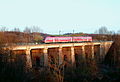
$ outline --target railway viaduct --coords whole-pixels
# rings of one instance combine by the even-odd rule
[[[66,61],[70,64],[72,65],[76,65],[78,60],[79,61],[82,57],[82,59],[87,59],[89,57],[97,61],[98,62],[102,62],[104,59],[106,54],[111,46],[113,42],[111,41],[106,41],[102,42],[90,42],[74,43],[61,43],[49,44],[45,44],[29,45],[18,45],[10,47],[10,48],[14,53],[15,54],[23,54],[24,52],[26,59],[26,64],[27,68],[31,68],[37,65],[41,66],[45,67],[43,66],[48,66],[48,63],[51,62],[49,58],[50,57],[52,58],[52,62],[55,61],[57,61],[58,65],[60,65],[65,61]]]

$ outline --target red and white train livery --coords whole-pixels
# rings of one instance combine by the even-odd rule
[[[44,41],[45,43],[49,43],[60,42],[77,42],[88,41],[92,41],[92,37],[86,36],[88,37],[84,37],[82,36],[80,37],[46,37]]]

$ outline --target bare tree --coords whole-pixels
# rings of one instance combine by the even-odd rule
[[[33,26],[32,28],[32,32],[38,32],[38,33],[42,32],[42,29],[38,26]]]
[[[114,34],[115,32],[114,31],[110,31],[106,28],[108,27],[103,26],[102,27],[95,31],[95,33],[100,34]]]
[[[5,32],[3,31],[8,31],[8,28],[4,26],[2,26],[1,28],[0,26],[0,31]]]
[[[108,31],[107,27],[103,26],[105,27],[101,27],[99,30],[99,34],[107,34],[108,32]]]
[[[119,31],[118,29],[117,34],[120,34],[120,30]]]
[[[31,28],[27,27],[24,29],[25,34],[26,33],[31,33]]]
[[[20,32],[20,29],[18,28],[14,28],[13,31],[18,32]]]

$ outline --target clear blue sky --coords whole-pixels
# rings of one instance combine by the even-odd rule
[[[22,30],[27,26],[29,27],[34,25],[36,26],[40,26],[41,29],[43,29],[43,32],[48,33],[58,34],[60,29],[62,32],[60,33],[63,33],[72,32],[74,28],[75,32],[81,32],[92,33],[97,29],[102,26],[106,26],[109,30],[113,30],[118,31],[116,30],[120,29],[120,0],[0,0],[0,25],[3,26],[9,27],[9,29],[11,29],[15,27],[18,27],[22,29]]]

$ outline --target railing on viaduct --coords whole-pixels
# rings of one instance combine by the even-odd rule
[[[111,46],[113,42],[111,41],[106,41],[104,42],[93,42],[77,43],[66,43],[50,44],[46,44],[30,45],[25,45],[13,46],[9,47],[14,53],[15,54],[19,54],[17,53],[24,52],[26,55],[26,64],[27,68],[32,68],[36,63],[36,62],[40,64],[41,65],[48,66],[49,58],[48,56],[57,58],[58,59],[58,63],[59,65],[63,63],[66,59],[70,62],[71,62],[71,66],[72,64],[73,66],[78,59],[77,57],[81,57],[80,56],[85,59],[88,57],[92,57],[90,58],[97,60],[95,61],[100,62],[104,60],[106,54]]]

